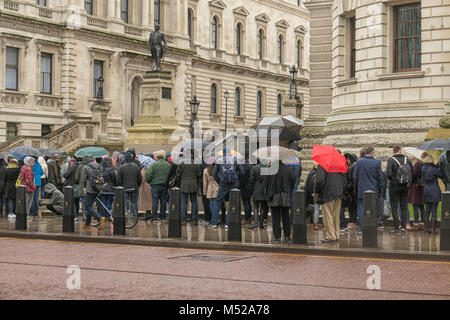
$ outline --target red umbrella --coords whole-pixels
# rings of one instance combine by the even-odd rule
[[[333,146],[317,145],[313,145],[312,159],[318,163],[326,172],[331,172],[344,173],[348,171],[347,162],[345,157],[336,150]]]

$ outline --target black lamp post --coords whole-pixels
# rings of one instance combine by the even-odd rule
[[[191,120],[190,129],[191,137],[193,140],[194,136],[194,124],[197,119],[197,115],[200,102],[198,101],[197,100],[195,95],[190,102],[191,114]]]
[[[227,126],[227,101],[230,95],[228,91],[227,90],[224,92],[224,96],[226,101],[225,118],[225,136],[226,138]]]
[[[97,89],[96,98],[99,100],[103,100],[104,97],[103,88],[104,79],[101,75],[97,80]]]
[[[291,75],[292,75],[290,87],[289,98],[291,100],[295,100],[298,98],[297,93],[296,74],[298,73],[298,69],[297,69],[294,64],[290,70]]]

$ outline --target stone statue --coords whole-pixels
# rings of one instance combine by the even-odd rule
[[[153,58],[155,59],[156,67],[154,70],[159,71],[161,71],[161,61],[164,55],[164,52],[167,46],[167,43],[165,35],[161,32],[159,31],[161,27],[157,24],[156,26],[155,24],[155,31],[150,34],[148,46]]]

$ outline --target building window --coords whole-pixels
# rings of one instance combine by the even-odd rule
[[[97,98],[98,96],[99,90],[98,85],[98,81],[100,78],[100,77],[104,78],[103,71],[103,67],[104,61],[94,60],[94,79],[93,94],[94,98]]]
[[[6,125],[6,140],[12,139],[18,135],[18,127],[16,123],[9,123],[9,121]]]
[[[350,78],[355,78],[356,62],[356,21],[355,17],[349,19],[351,20],[349,21],[350,25]]]
[[[238,23],[236,27],[236,52],[237,54],[241,54],[241,34],[242,28],[240,23]]]
[[[282,95],[280,94],[278,94],[277,99],[277,115],[281,115],[282,113]]]
[[[257,103],[256,114],[256,118],[262,118],[262,92],[260,91],[258,91],[257,96]]]
[[[10,47],[6,47],[6,78],[5,89],[12,90],[18,90],[18,67],[19,53],[19,49],[17,48]]]
[[[301,68],[301,53],[302,55],[301,49],[302,51],[301,45],[301,41],[299,40],[297,40],[296,49],[296,59],[298,68]]]
[[[278,40],[278,63],[283,63],[283,59],[282,55],[283,53],[283,39],[282,35],[279,35]]]
[[[218,47],[218,21],[216,16],[213,17],[212,26],[212,45],[214,49],[217,49]]]
[[[188,35],[191,42],[193,41],[192,24],[192,13],[190,9],[188,9]]]
[[[41,136],[43,137],[51,133],[51,125],[42,124],[41,127]]]
[[[264,38],[263,30],[261,29],[259,29],[258,36],[258,40],[257,38],[258,44],[258,59],[262,59],[263,57],[263,36]]]
[[[84,2],[84,6],[87,13],[87,14],[92,15],[93,15],[93,0],[85,0]]]
[[[46,0],[36,0],[36,4],[42,6],[46,6],[47,5]]]
[[[235,116],[240,116],[241,114],[241,92],[240,88],[236,88],[235,93]]]
[[[161,18],[161,13],[160,0],[154,0],[154,25],[161,25],[161,21],[160,16]]]
[[[40,79],[40,92],[42,93],[51,94],[52,92],[52,54],[45,53],[41,53]]]
[[[216,114],[217,112],[217,87],[214,83],[211,87],[211,99],[210,104],[211,102],[210,111],[211,113]]]
[[[394,70],[398,72],[421,70],[421,7],[420,2],[394,7],[394,37],[395,41],[394,50]]]
[[[121,20],[125,22],[126,23],[128,23],[128,0],[121,0]]]

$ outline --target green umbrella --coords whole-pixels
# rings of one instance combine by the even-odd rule
[[[82,157],[88,155],[89,155],[95,158],[100,157],[107,155],[109,155],[109,153],[106,149],[99,147],[88,147],[80,149],[75,153],[76,158],[77,157]]]

